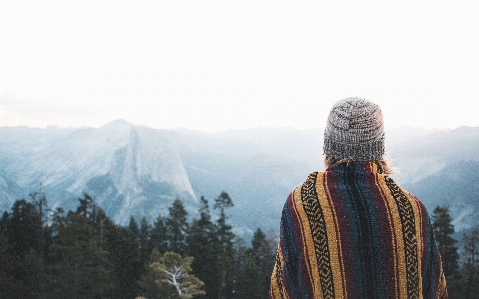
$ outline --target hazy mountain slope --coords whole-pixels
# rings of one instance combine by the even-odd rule
[[[144,215],[151,219],[157,216],[159,210],[163,209],[178,196],[190,203],[190,210],[195,200],[195,196],[180,157],[170,142],[168,137],[158,130],[133,126],[121,120],[106,125],[98,129],[89,128],[67,129],[50,128],[43,130],[23,128],[1,128],[0,149],[1,157],[0,184],[9,188],[0,187],[0,194],[11,194],[1,199],[4,210],[10,208],[13,200],[24,197],[30,192],[39,190],[40,184],[52,207],[60,206],[70,210],[77,206],[77,198],[85,191],[90,193],[116,222],[127,222],[131,214],[140,217]],[[18,191],[12,195],[9,189]]]
[[[446,167],[448,164],[466,160],[479,160],[479,128],[461,127],[454,130],[443,132],[438,132],[410,139],[403,142],[395,146],[390,152],[401,172],[395,176],[396,180],[401,183],[413,183],[435,174]]]
[[[182,158],[189,177],[197,196],[203,195],[210,200],[214,200],[222,190],[228,192],[236,207],[231,210],[233,222],[238,226],[246,226],[253,231],[256,227],[269,228],[276,228],[283,204],[289,192],[307,176],[309,172],[315,171],[322,167],[320,157],[322,142],[321,138],[316,138],[316,130],[302,131],[291,129],[273,129],[260,128],[248,130],[236,130],[220,133],[207,133],[185,130],[175,130],[170,133]]]
[[[403,143],[396,147],[392,154],[396,159],[395,164],[400,168],[401,173],[392,176],[405,188],[423,201],[431,213],[435,206],[445,204],[449,205],[456,229],[466,229],[479,224],[479,177],[479,128],[461,127],[457,129],[445,132],[438,132],[418,138],[414,138]]]
[[[469,160],[465,160],[449,164],[440,172],[430,176],[417,182],[405,185],[409,191],[421,199],[429,209],[431,213],[436,205],[449,205],[451,212],[454,216],[454,224],[457,230],[465,229],[479,225],[479,220],[477,216],[479,215],[479,161]]]

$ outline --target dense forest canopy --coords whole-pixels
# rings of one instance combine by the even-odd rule
[[[61,207],[50,210],[45,196],[40,193],[32,193],[29,201],[23,199],[15,201],[10,212],[4,211],[0,223],[0,298],[134,298],[142,296],[148,298],[201,298],[216,299],[239,298],[267,298],[269,279],[272,270],[276,248],[276,234],[272,232],[265,233],[258,228],[249,247],[244,240],[235,235],[229,222],[227,210],[233,206],[233,201],[225,191],[214,200],[214,212],[218,214],[212,216],[208,199],[201,198],[198,216],[190,221],[181,199],[176,199],[168,209],[168,215],[159,215],[154,223],[150,223],[144,218],[138,223],[132,215],[128,226],[116,225],[98,206],[90,195],[84,193],[79,200],[76,210],[65,212]]]

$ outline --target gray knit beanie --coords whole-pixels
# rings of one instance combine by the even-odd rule
[[[372,161],[381,157],[385,153],[383,116],[379,106],[365,99],[355,97],[339,100],[332,108],[329,114],[324,135],[324,153],[329,156],[339,160],[347,158],[351,158],[357,161]]]

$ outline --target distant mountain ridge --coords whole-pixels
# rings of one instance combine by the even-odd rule
[[[469,127],[460,127],[452,131],[434,133],[418,138],[414,138],[402,144],[395,152],[399,160],[397,164],[405,171],[395,176],[397,180],[402,182],[406,189],[420,198],[432,212],[432,208],[438,204],[449,205],[453,216],[453,223],[458,230],[478,226],[479,206],[479,128]]]
[[[228,192],[236,206],[230,212],[238,233],[251,233],[256,227],[277,229],[282,207],[289,192],[312,172],[324,170],[321,160],[323,137],[323,129],[299,130],[287,128],[262,128],[212,133],[181,129],[177,130],[160,130],[137,126],[118,120],[97,129],[93,128],[66,129],[54,127],[39,129],[22,127],[12,128],[0,127],[0,210],[8,210],[15,199],[28,197],[28,193],[41,189],[46,193],[50,206],[72,209],[77,205],[77,199],[84,191],[91,194],[108,215],[118,223],[126,224],[131,214],[137,218],[144,216],[152,222],[158,214],[167,215],[167,208],[176,197],[182,199],[191,216],[197,211],[197,199],[203,195],[212,201],[223,191]],[[455,130],[431,130],[404,127],[400,128],[386,128],[386,149],[402,172],[391,176],[412,193],[419,197],[431,211],[438,204],[450,204],[457,227],[461,229],[478,225],[479,205],[478,191],[479,185],[479,128],[462,127]]]
[[[90,193],[101,207],[117,222],[122,223],[129,220],[130,215],[144,215],[151,219],[158,215],[157,210],[162,209],[177,196],[194,206],[196,199],[180,157],[167,136],[160,131],[131,125],[123,121],[116,121],[97,129],[90,128],[70,129],[48,128],[44,130],[21,128],[1,128],[0,154],[1,175],[7,189],[1,188],[3,210],[9,207],[16,198],[27,197],[29,192],[38,191],[40,186],[47,195],[52,207],[60,206],[67,209],[73,209],[77,203],[76,199],[84,192]]]

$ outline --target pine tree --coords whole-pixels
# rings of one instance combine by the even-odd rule
[[[465,261],[462,269],[463,277],[463,282],[461,298],[469,299],[476,298],[479,293],[479,229],[475,229],[469,234],[464,234],[463,236],[465,257]]]
[[[271,274],[273,269],[275,258],[275,247],[272,241],[267,239],[266,235],[262,231],[259,227],[255,233],[252,240],[252,251],[259,273],[258,283],[259,285],[259,298],[266,298],[268,295]]]
[[[79,214],[85,217],[89,220],[91,221],[96,218],[96,214],[98,207],[94,201],[94,200],[89,194],[85,193],[83,193],[83,198],[78,198],[79,202],[79,206],[77,207],[76,214]]]
[[[137,282],[140,279],[143,268],[140,259],[137,238],[134,234],[136,221],[135,223],[130,222],[129,227],[118,226],[116,229],[114,234],[109,242],[110,244],[110,259],[113,267],[115,287],[114,298],[134,298],[138,295],[139,289]]]
[[[125,290],[123,293],[124,298],[130,298],[134,297],[138,294],[139,288],[136,282],[140,279],[144,266],[141,258],[140,249],[140,230],[136,221],[134,217],[131,215],[128,229],[126,242],[127,240],[128,256],[128,262],[124,266],[128,267],[125,269],[128,274],[128,281],[122,286]]]
[[[193,274],[205,283],[204,289],[207,297],[205,298],[212,298],[218,293],[217,284],[220,279],[218,275],[217,267],[217,239],[215,235],[215,227],[211,219],[208,201],[202,196],[200,200],[201,205],[199,210],[200,218],[192,221],[187,240],[188,245],[187,249],[188,255],[194,257],[192,265]],[[202,298],[205,296],[198,295],[195,297]]]
[[[13,273],[16,266],[14,263],[14,257],[8,252],[12,247],[5,236],[1,230],[0,233],[0,294],[0,298],[18,298],[21,292],[20,287],[13,277]]]
[[[157,277],[156,283],[161,284],[167,284],[173,286],[178,296],[182,299],[190,299],[194,295],[205,293],[200,289],[204,284],[203,282],[190,273],[192,270],[191,266],[193,259],[192,257],[182,257],[178,254],[173,252],[167,252],[158,260],[153,261],[150,265]]]
[[[269,232],[267,237],[259,227],[255,232],[249,248],[245,246],[242,240],[236,242],[235,273],[237,273],[235,290],[237,299],[263,299],[268,298],[268,292],[270,283],[270,279],[275,259],[276,240],[273,232]]]
[[[453,280],[457,276],[459,267],[458,263],[459,257],[456,246],[457,240],[453,239],[452,236],[455,232],[451,217],[449,213],[449,208],[446,206],[438,206],[434,209],[432,217],[434,233],[440,254],[441,254],[442,260],[443,270],[447,280]]]
[[[139,250],[140,260],[142,265],[146,266],[147,263],[150,255],[153,249],[152,244],[150,240],[151,227],[145,217],[142,217],[142,219],[140,225],[139,238],[138,236]]]
[[[106,214],[96,203],[93,197],[92,197],[87,193],[83,193],[83,198],[79,198],[79,205],[77,208],[76,213],[82,215],[87,218],[94,228],[95,235],[97,235],[99,244],[105,249],[108,247],[105,241],[112,232],[115,228],[115,224],[108,218]]]
[[[35,206],[31,203],[29,203],[22,199],[14,202],[12,209],[12,213],[9,215],[7,225],[6,236],[14,246],[14,251],[19,257],[31,249],[33,249],[38,252],[40,251],[42,234],[39,224],[41,220],[40,219],[39,214]]]
[[[186,254],[186,238],[189,226],[187,220],[187,213],[180,199],[177,198],[172,204],[169,208],[169,216],[166,220],[166,224],[168,240],[168,250],[182,255]]]
[[[150,238],[149,243],[150,241],[150,247],[157,250],[162,254],[166,252],[168,248],[167,240],[168,238],[167,233],[167,229],[165,224],[165,220],[163,219],[161,215],[159,215],[156,220],[151,231]]]
[[[216,197],[214,208],[219,209],[220,213],[217,223],[216,233],[218,240],[217,250],[218,254],[218,260],[217,265],[220,278],[218,289],[218,299],[231,298],[234,286],[234,258],[233,239],[235,235],[232,231],[232,226],[227,223],[226,209],[235,206],[227,193],[223,191],[217,199]]]
[[[107,252],[102,249],[97,242],[97,238],[94,233],[94,229],[88,218],[81,214],[71,213],[67,216],[65,226],[59,228],[59,243],[52,245],[50,252],[56,261],[53,265],[49,267],[48,298],[100,298],[105,297],[109,294],[111,287],[108,266]]]
[[[240,246],[237,250],[237,257],[235,262],[236,268],[236,280],[235,291],[236,299],[266,299],[268,294],[264,294],[262,286],[261,277],[261,271],[258,265],[257,261],[251,248]]]
[[[39,235],[40,243],[38,249],[38,254],[43,262],[45,259],[45,253],[47,245],[48,233],[46,230],[45,225],[47,218],[48,208],[47,203],[47,199],[45,195],[40,188],[40,192],[33,192],[29,194],[31,201],[35,206],[38,213],[38,228],[40,236]]]
[[[10,275],[14,280],[17,287],[16,298],[38,298],[41,286],[43,283],[43,268],[44,262],[43,257],[38,254],[43,251],[43,239],[42,229],[40,225],[41,221],[38,211],[35,205],[22,199],[14,202],[11,213],[4,213],[2,220],[2,225],[5,232],[5,236],[11,245],[8,251],[15,266],[11,270]]]
[[[177,299],[178,297],[175,290],[173,286],[169,285],[170,284],[157,283],[157,274],[154,269],[149,266],[154,262],[160,261],[163,255],[156,249],[154,249],[151,254],[149,258],[148,266],[146,269],[139,282],[141,289],[141,294],[149,299]]]
[[[136,242],[140,241],[139,240],[139,233],[140,231],[137,223],[134,217],[132,216],[130,216],[129,227],[128,225],[128,230],[131,235],[132,239]]]

